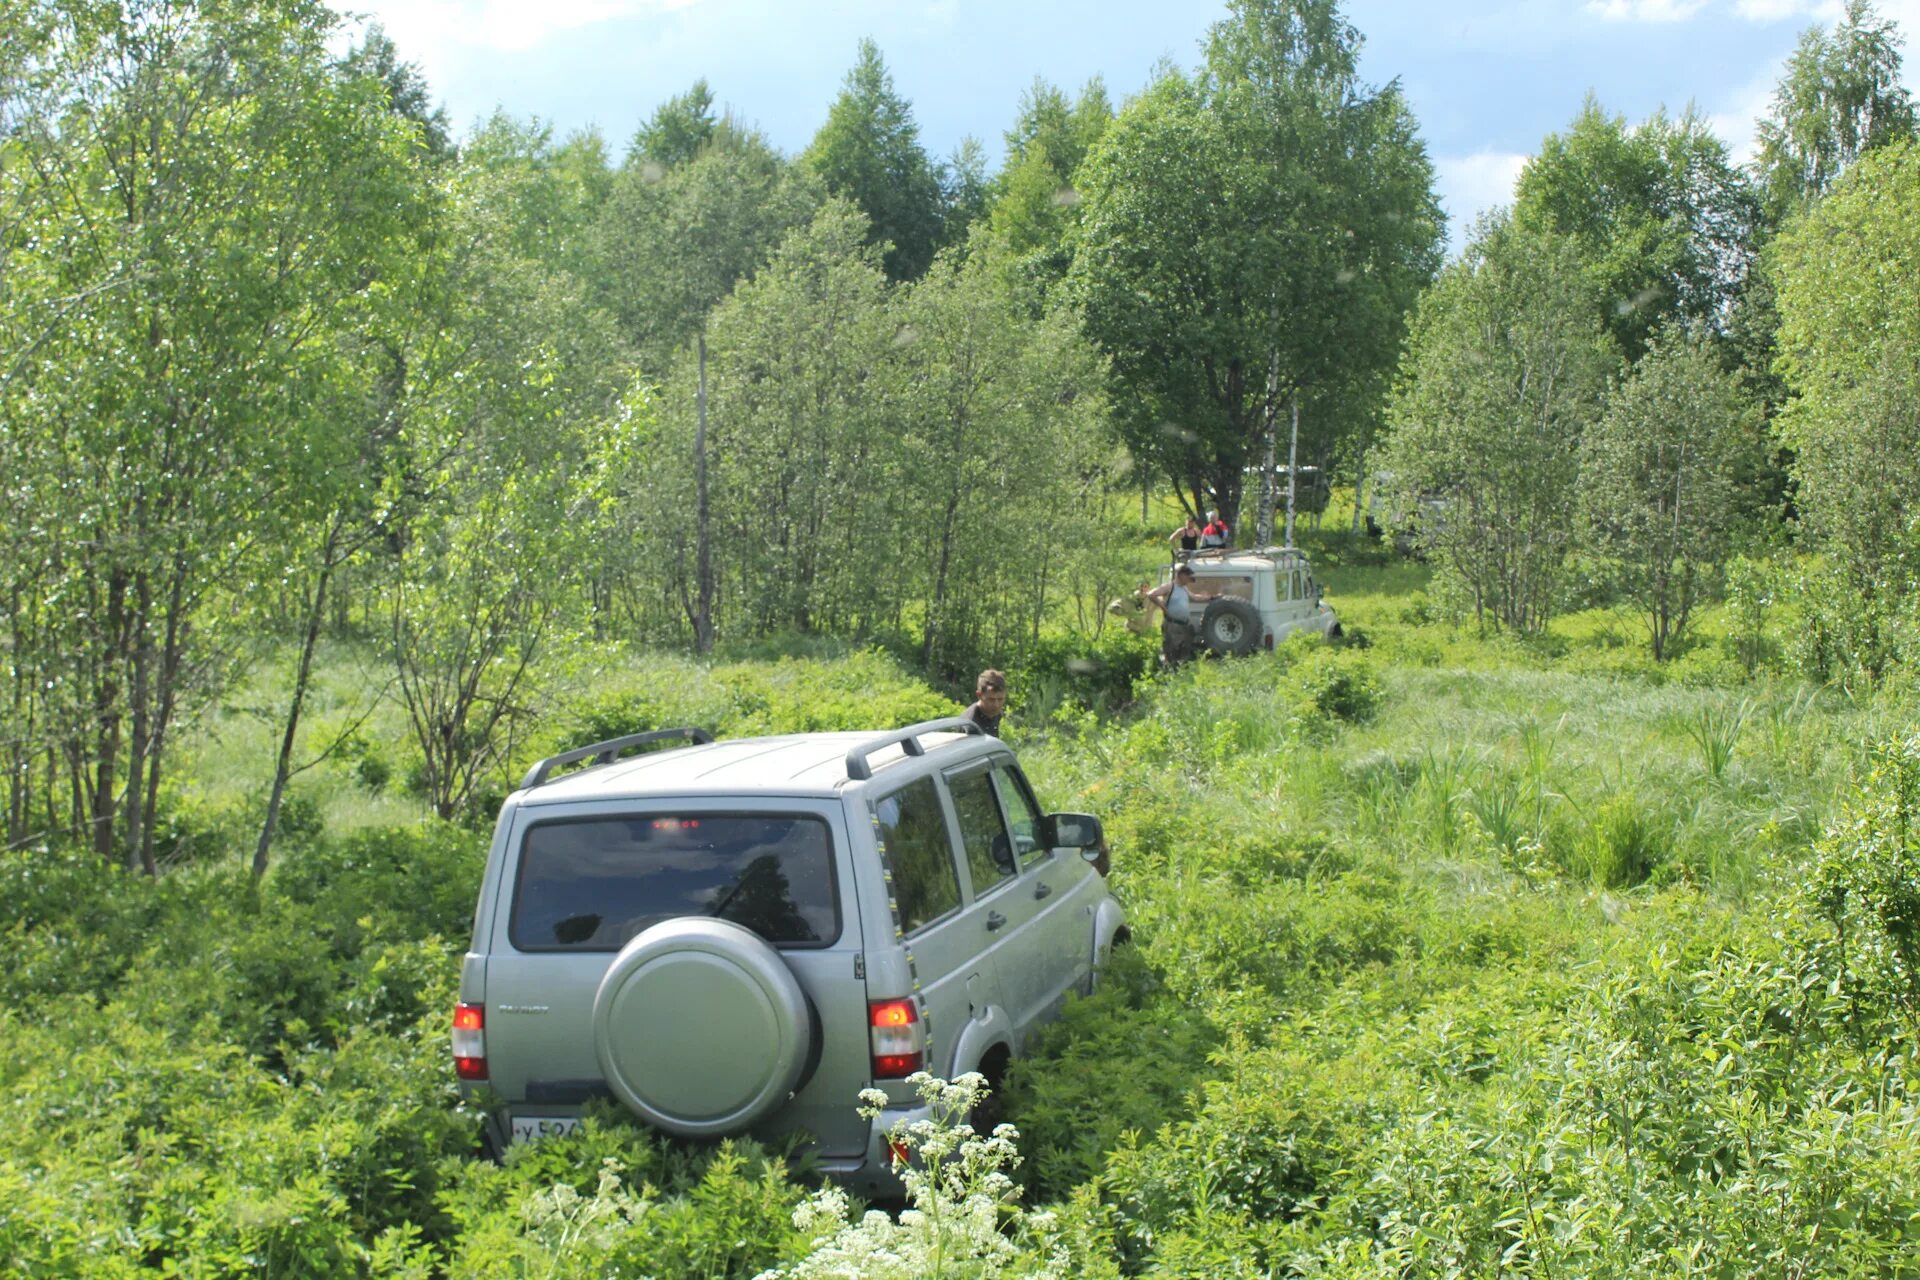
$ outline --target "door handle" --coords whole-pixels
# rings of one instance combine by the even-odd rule
[[[1053,891],[1051,886],[1043,882],[1038,882],[1033,896],[1037,899],[1043,899],[1049,896]]]
[[[996,911],[990,911],[985,920],[986,928],[990,931],[998,930],[1006,924],[1006,917]]]

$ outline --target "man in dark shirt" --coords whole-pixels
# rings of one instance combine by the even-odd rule
[[[1004,714],[1007,701],[1006,676],[1000,670],[989,669],[980,673],[976,683],[976,701],[969,705],[961,717],[972,722],[988,735],[998,737],[1000,724]]]

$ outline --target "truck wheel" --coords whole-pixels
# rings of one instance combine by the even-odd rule
[[[1259,645],[1265,631],[1258,612],[1250,602],[1233,597],[1221,597],[1208,604],[1201,621],[1201,637],[1209,652],[1221,656],[1244,656],[1252,653]]]

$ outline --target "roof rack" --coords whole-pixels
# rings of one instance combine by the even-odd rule
[[[595,766],[612,762],[629,749],[648,744],[683,738],[695,746],[714,742],[713,734],[694,726],[654,730],[625,736],[574,749],[542,760],[526,774],[520,789],[529,790],[542,785],[556,768],[590,758]]]
[[[925,754],[925,750],[917,740],[920,735],[938,732],[948,732],[982,736],[982,730],[977,724],[962,717],[951,717],[919,723],[875,737],[850,750],[846,757],[846,769],[850,780],[866,780],[873,776],[868,757],[889,746],[899,744],[905,756],[916,757]]]

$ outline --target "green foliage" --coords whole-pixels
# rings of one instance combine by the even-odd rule
[[[1879,15],[1867,0],[1848,0],[1841,20],[1830,34],[1816,27],[1804,32],[1774,93],[1769,115],[1759,122],[1757,165],[1776,219],[1803,208],[1823,195],[1846,169],[1868,151],[1913,137],[1916,119],[1910,93],[1901,82],[1901,34],[1894,22]]]
[[[1674,120],[1661,113],[1631,129],[1621,117],[1609,117],[1590,94],[1566,134],[1549,134],[1518,178],[1513,209],[1514,222],[1563,238],[1574,245],[1601,320],[1618,348],[1628,359],[1638,361],[1663,326],[1715,326],[1742,282],[1753,249],[1757,202],[1748,182],[1706,120],[1691,110]]]
[[[1759,413],[1704,339],[1670,332],[1659,338],[1609,396],[1606,411],[1585,431],[1580,442],[1579,512],[1587,546],[1645,617],[1655,659],[1661,661],[1684,636],[1697,604],[1712,586],[1719,566],[1728,556],[1741,519],[1738,477],[1752,471],[1759,430]]]
[[[1912,497],[1920,448],[1915,426],[1920,398],[1920,308],[1909,290],[1882,288],[1879,281],[1903,277],[1920,267],[1920,235],[1914,232],[1920,204],[1920,145],[1910,142],[1873,152],[1852,169],[1834,191],[1778,241],[1781,364],[1797,398],[1778,420],[1783,440],[1797,452],[1794,468],[1805,529],[1830,556],[1844,595],[1830,607],[1854,618],[1838,620],[1852,632],[1848,661],[1876,674],[1910,645],[1910,608],[1917,565]]]
[[[679,1150],[628,1123],[588,1121],[581,1132],[511,1154],[504,1168],[468,1163],[444,1196],[456,1235],[447,1256],[449,1273],[481,1277],[571,1276],[580,1274],[643,1275],[688,1280],[753,1276],[797,1250],[803,1242],[790,1222],[801,1192],[789,1182],[784,1165],[755,1143],[726,1141],[701,1151]]]
[[[1123,109],[1079,169],[1080,219],[1071,278],[1085,311],[1087,331],[1109,356],[1124,394],[1117,403],[1117,425],[1138,463],[1170,478],[1192,509],[1238,512],[1245,472],[1280,416],[1301,398],[1374,403],[1400,346],[1408,306],[1437,267],[1441,225],[1429,162],[1397,86],[1370,89],[1356,73],[1360,37],[1331,0],[1247,0],[1210,33],[1206,66],[1193,81],[1171,71]]]
[[[714,99],[707,81],[702,76],[685,93],[672,96],[655,109],[649,120],[638,129],[629,146],[629,160],[643,166],[650,164],[662,170],[693,160],[714,137],[718,126],[712,110]]]
[[[1856,1004],[1887,1006],[1907,1020],[1911,1031],[1920,1031],[1920,833],[1914,826],[1920,806],[1920,738],[1889,741],[1874,748],[1871,771],[1820,845],[1810,888],[1819,912],[1834,926],[1848,997]]]
[[[1482,222],[1462,259],[1448,268],[1421,298],[1392,400],[1383,466],[1392,476],[1393,504],[1419,544],[1459,586],[1477,622],[1494,622],[1521,632],[1540,630],[1555,610],[1572,529],[1581,435],[1598,415],[1602,390],[1616,357],[1602,329],[1578,253],[1571,243],[1499,216]]]
[[[1372,664],[1349,649],[1334,647],[1308,633],[1297,633],[1286,642],[1296,656],[1288,675],[1313,713],[1330,721],[1361,723],[1371,718],[1382,695]]]
[[[921,145],[909,102],[898,94],[876,44],[870,39],[862,39],[856,60],[824,122],[799,161],[830,192],[859,206],[869,222],[868,243],[882,249],[889,280],[916,280],[930,265],[942,234],[941,190],[937,172]]]
[[[249,582],[279,578],[283,551],[313,510],[352,482],[356,437],[338,423],[381,374],[364,335],[393,312],[436,202],[419,169],[418,128],[391,111],[390,86],[363,57],[336,61],[327,48],[334,15],[310,3],[209,5],[171,2],[138,6],[86,5],[8,12],[8,36],[43,40],[41,54],[9,76],[3,255],[7,375],[0,390],[0,444],[10,478],[0,517],[11,550],[0,573],[11,679],[0,737],[8,743],[8,841],[58,827],[151,872],[156,856],[153,804],[179,723],[209,705],[233,672],[234,598]],[[44,756],[73,776],[39,785],[25,762]],[[70,811],[26,824],[34,803]]]
[[[1039,722],[1049,719],[1054,711],[1069,705],[1101,711],[1116,710],[1132,702],[1136,686],[1157,667],[1158,645],[1151,637],[1139,636],[1119,626],[1109,626],[1093,639],[1072,633],[1048,633],[1032,646],[1011,679],[1020,693],[1016,710],[1019,719]]]
[[[1201,1011],[1173,997],[1137,947],[1119,947],[1101,974],[1101,988],[1092,997],[1070,999],[1065,1011],[1011,1067],[1005,1087],[1005,1112],[1025,1137],[1028,1195],[1037,1202],[1061,1198],[1102,1171],[1108,1153],[1120,1147],[1127,1132],[1148,1133],[1186,1114],[1186,1100],[1196,1081],[1205,1077],[1209,1057],[1220,1041],[1220,1032]],[[1125,1061],[1125,1071],[1114,1071],[1113,1063]]]
[[[643,158],[624,167],[613,179],[607,200],[589,234],[604,265],[588,284],[638,350],[644,367],[655,376],[664,376],[683,347],[704,328],[710,310],[764,263],[785,234],[810,216],[823,197],[817,185],[798,175],[764,139],[755,133],[660,120],[678,99],[661,108],[650,128],[666,131],[656,141],[635,140]]]

